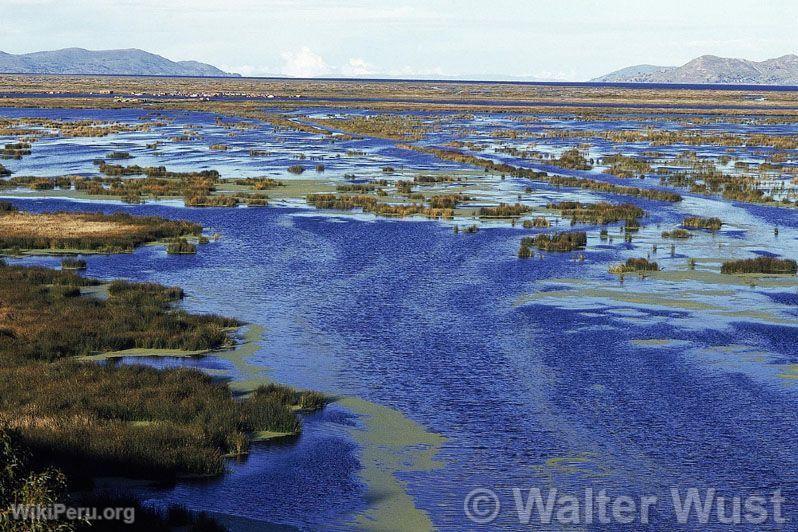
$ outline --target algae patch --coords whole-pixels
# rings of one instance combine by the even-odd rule
[[[362,447],[362,476],[368,487],[369,508],[354,518],[354,525],[365,528],[379,530],[430,530],[434,527],[427,513],[417,507],[405,488],[405,484],[396,474],[405,471],[429,471],[443,466],[434,457],[445,440],[442,436],[431,433],[396,410],[352,397],[340,399],[340,404],[354,412],[362,419],[365,427],[351,429],[352,434]]]

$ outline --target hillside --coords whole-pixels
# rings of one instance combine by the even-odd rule
[[[679,67],[654,67],[650,65],[642,65],[625,68],[591,80],[595,82],[679,83],[684,84],[752,84],[775,85],[798,85],[798,56],[792,54],[759,62],[742,59],[726,58],[709,55],[701,56]]]
[[[194,76],[200,77],[213,76],[233,77],[238,75],[225,72],[211,65],[194,61],[172,61],[161,56],[137,49],[91,51],[79,48],[69,48],[61,50],[36,52],[16,55],[0,52],[0,73],[57,74],[131,75]]]

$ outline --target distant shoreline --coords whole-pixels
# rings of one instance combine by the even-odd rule
[[[547,81],[482,80],[379,78],[313,77],[248,76],[193,76],[118,74],[83,74],[79,73],[59,74],[21,72],[0,72],[0,76],[60,77],[129,78],[199,79],[206,80],[246,81],[253,80],[293,82],[326,82],[399,83],[424,83],[480,85],[540,86],[563,87],[591,87],[663,89],[745,91],[791,92],[798,91],[798,85],[719,84],[683,83],[635,83],[631,82]]]

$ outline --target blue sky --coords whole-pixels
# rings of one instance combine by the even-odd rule
[[[758,60],[798,52],[798,3],[793,0],[659,1],[633,0],[390,0],[260,0],[0,0],[0,50],[16,53],[75,46],[92,49],[141,48],[175,60],[196,59],[247,75],[450,77],[482,79],[536,78],[541,79],[584,80],[632,64],[678,65],[704,53]]]

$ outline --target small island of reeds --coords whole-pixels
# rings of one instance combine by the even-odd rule
[[[587,243],[586,232],[574,231],[572,232],[559,232],[552,234],[540,234],[530,237],[524,237],[521,241],[521,249],[526,248],[536,247],[541,250],[548,251],[565,252],[584,248]],[[518,256],[521,256],[521,251]]]
[[[124,213],[104,214],[66,212],[44,213],[32,213],[20,211],[9,202],[0,202],[0,250],[13,251],[48,251],[109,253],[128,252],[141,245],[162,240],[189,236],[198,237],[202,231],[202,226],[191,222],[170,220],[155,216],[141,217]]]
[[[750,274],[754,273],[763,274],[790,274],[795,275],[798,271],[798,263],[792,259],[783,259],[766,256],[746,259],[727,261],[722,264],[721,273],[726,274]]]
[[[640,272],[659,271],[659,266],[656,262],[652,262],[645,258],[629,258],[623,263],[612,266],[609,270],[610,273],[619,274]]]
[[[699,216],[691,216],[684,218],[683,223],[682,222],[683,227],[695,229],[705,229],[714,232],[720,230],[723,224],[722,220],[716,217],[707,218]]]

